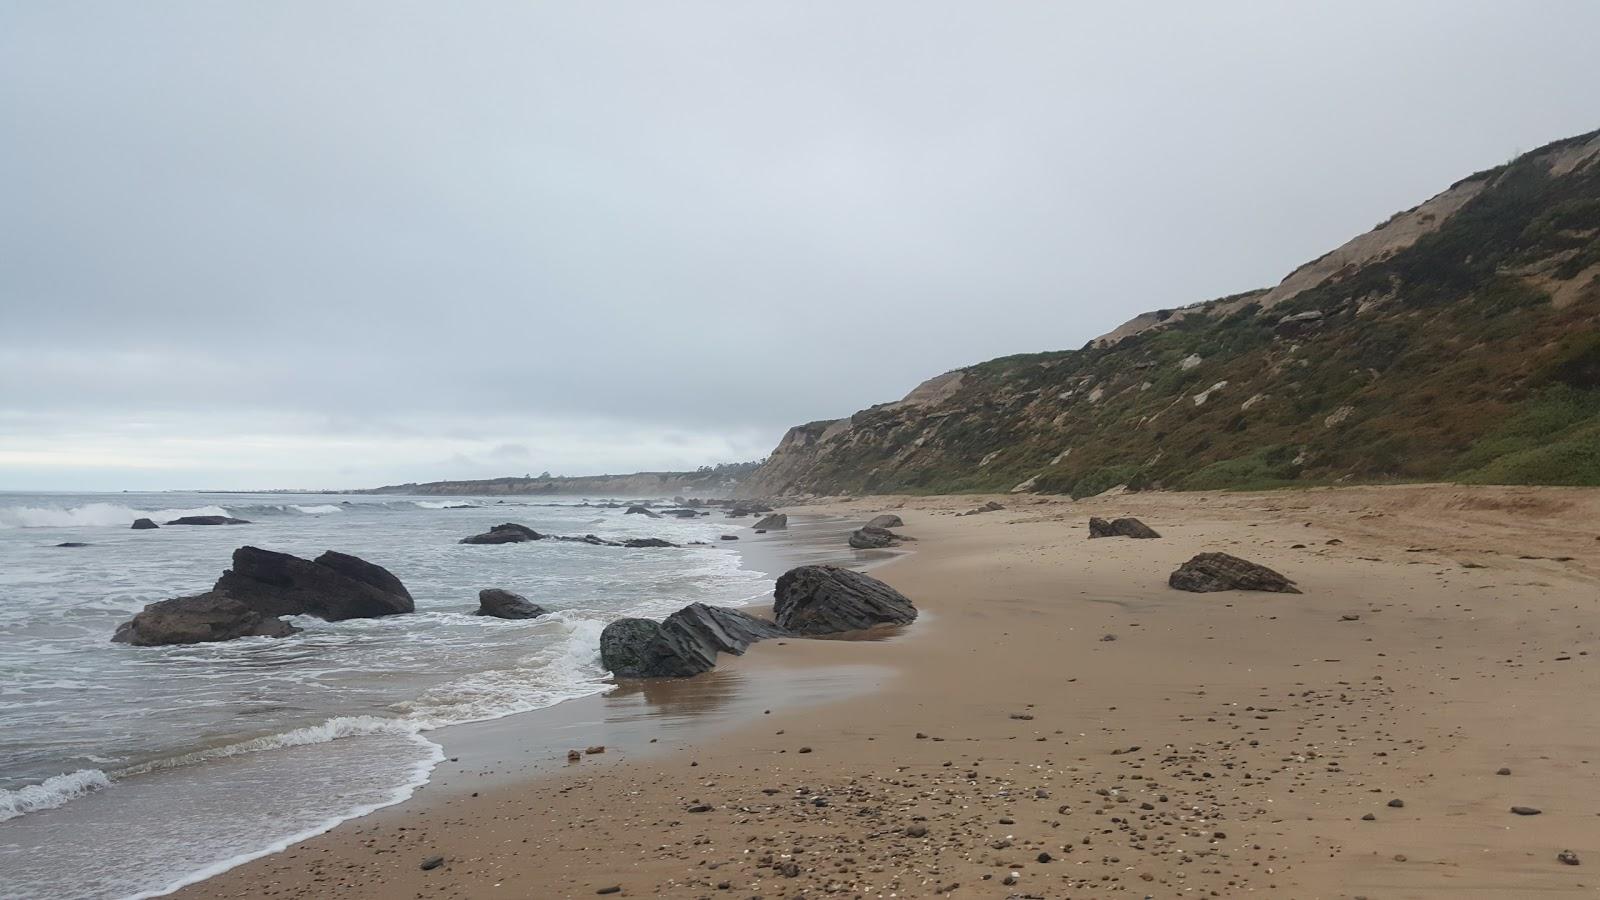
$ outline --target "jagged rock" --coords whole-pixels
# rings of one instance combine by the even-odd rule
[[[111,641],[139,646],[157,646],[222,641],[251,636],[284,637],[301,630],[274,616],[268,616],[236,599],[214,591],[198,595],[171,599],[149,604],[130,621],[120,625]]]
[[[530,619],[545,615],[548,611],[518,594],[507,590],[491,588],[480,590],[479,596],[480,606],[475,615],[504,619]]]
[[[461,539],[458,543],[467,544],[498,544],[541,540],[544,536],[530,528],[514,523],[505,523],[495,526],[486,532]]]
[[[777,513],[768,515],[755,523],[753,528],[761,530],[787,529],[788,519],[786,514]]]
[[[549,539],[559,541],[583,543],[598,546],[621,546],[616,542],[609,541],[592,534],[588,534],[581,536],[554,536],[548,535],[543,537]]]
[[[212,590],[233,598],[266,615],[312,615],[330,621],[384,616],[414,612],[414,600],[401,582],[386,569],[346,554],[329,551],[312,561],[286,554],[247,546],[234,551],[232,569],[225,571]]]
[[[634,538],[623,541],[622,546],[630,548],[666,548],[677,547],[678,545],[659,538]]]
[[[1301,594],[1292,581],[1274,570],[1224,553],[1210,552],[1197,555],[1180,566],[1169,578],[1169,585],[1177,589],[1196,592],[1208,592],[1230,590],[1246,590]]]
[[[893,514],[884,514],[875,517],[866,523],[867,527],[874,527],[887,529],[892,528],[903,527],[904,523],[900,516]]]
[[[855,549],[879,549],[895,546],[901,538],[886,528],[867,525],[851,533],[848,539],[849,546]]]
[[[643,515],[649,518],[661,518],[661,515],[643,506],[635,505],[627,508],[625,514],[638,514]]]
[[[1099,517],[1091,517],[1089,521],[1090,538],[1113,537],[1124,537],[1150,539],[1159,538],[1160,534],[1135,518],[1127,517],[1108,521]]]
[[[142,530],[157,529],[161,527],[152,520],[148,518],[138,518],[132,523],[131,528],[137,530]]]
[[[166,522],[168,526],[177,525],[227,525],[250,524],[249,520],[242,519],[225,516],[207,515],[203,516],[185,516]]]
[[[882,581],[852,570],[826,565],[807,565],[791,569],[778,579],[774,593],[774,620],[778,626],[798,634],[827,634],[864,629],[881,624],[904,624],[914,620],[918,613],[909,599]]]
[[[619,677],[687,677],[713,668],[719,651],[741,655],[749,645],[765,638],[785,636],[787,632],[771,623],[738,611],[698,603],[687,606],[658,623],[654,620],[631,618],[614,621],[603,630],[600,641],[603,666]]]

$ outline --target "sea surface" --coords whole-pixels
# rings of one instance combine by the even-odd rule
[[[724,534],[747,532],[751,519],[647,517],[586,505],[579,498],[449,498],[384,495],[220,494],[0,494],[0,898],[108,898],[154,896],[410,796],[442,757],[430,731],[546,707],[608,689],[597,651],[603,625],[623,615],[662,616],[692,601],[737,605],[770,592],[770,577],[748,568]],[[208,590],[242,544],[312,557],[333,548],[389,568],[416,599],[416,614],[336,623],[295,616],[301,635],[165,648],[137,648],[108,642],[116,627],[150,602]],[[456,542],[506,520],[544,532],[711,542],[701,548],[631,549],[549,541],[480,547]],[[474,616],[479,588],[511,589],[552,611],[537,620],[510,621]],[[230,515],[253,524],[129,530],[137,516],[164,522],[181,515]]]

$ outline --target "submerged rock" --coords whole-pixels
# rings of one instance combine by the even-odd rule
[[[301,630],[275,616],[269,616],[229,596],[214,591],[203,594],[160,601],[148,605],[130,621],[119,627],[111,640],[136,646],[156,646],[223,641],[249,636],[284,637]]]
[[[505,523],[495,526],[486,532],[461,539],[458,543],[465,544],[498,544],[541,540],[544,536],[530,528],[514,523]]]
[[[755,523],[753,528],[761,530],[787,529],[788,519],[786,514],[777,513],[766,516]]]
[[[479,595],[480,606],[475,615],[504,619],[530,619],[545,615],[548,611],[518,594],[502,589],[491,588],[480,590]]]
[[[774,620],[779,627],[799,634],[816,635],[867,629],[876,625],[909,623],[917,617],[917,611],[909,599],[882,581],[852,570],[826,565],[807,565],[792,569],[778,579],[774,593]]]
[[[247,546],[233,552],[233,567],[224,573],[213,588],[267,615],[312,615],[329,621],[386,616],[414,611],[414,600],[399,579],[383,568],[350,555],[329,551],[312,561],[286,554]]]
[[[1089,521],[1090,538],[1115,537],[1123,537],[1147,539],[1159,538],[1161,535],[1138,519],[1129,517],[1119,518],[1109,521],[1099,517],[1091,517]]]
[[[1169,585],[1176,589],[1195,592],[1209,592],[1229,590],[1241,590],[1301,594],[1293,581],[1271,569],[1228,554],[1212,552],[1197,555],[1180,566],[1169,578]]]
[[[204,516],[185,516],[166,522],[168,526],[177,525],[227,525],[250,524],[249,520],[217,515],[206,515]],[[152,523],[151,527],[157,527]]]
[[[617,620],[606,626],[600,638],[602,664],[618,677],[687,677],[714,668],[718,653],[741,654],[753,643],[766,638],[784,636],[789,633],[774,624],[736,610],[696,603],[685,607],[662,621],[632,618]]]
[[[630,548],[668,548],[677,547],[678,545],[660,538],[633,538],[622,541],[622,546]]]
[[[148,518],[138,518],[132,523],[131,528],[135,530],[140,530],[157,529],[161,527],[152,520]]]
[[[866,523],[867,527],[888,528],[904,527],[904,523],[900,516],[893,514],[883,514],[875,517]]]
[[[627,508],[625,515],[637,514],[645,516],[649,518],[661,518],[661,515],[643,506],[635,505]]]

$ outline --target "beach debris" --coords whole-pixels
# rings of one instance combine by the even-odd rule
[[[866,526],[889,529],[893,528],[904,527],[904,522],[900,516],[893,514],[882,514],[873,518],[866,523]]]
[[[522,596],[513,592],[496,588],[480,589],[479,596],[480,606],[474,615],[514,620],[535,618],[547,614],[546,610]]]
[[[1301,593],[1293,581],[1271,569],[1225,553],[1209,552],[1196,555],[1173,572],[1169,578],[1171,588],[1194,592],[1209,592],[1231,590],[1240,590],[1291,593]]]
[[[1160,538],[1160,534],[1136,518],[1127,517],[1108,520],[1098,517],[1090,517],[1089,524],[1089,538],[1124,537],[1143,539],[1151,539]]]
[[[212,592],[193,596],[175,598],[149,604],[131,620],[120,625],[111,641],[144,647],[224,641],[244,637],[285,637],[302,630],[275,616],[267,616],[231,597]]]
[[[882,581],[852,570],[829,565],[805,565],[790,570],[778,579],[774,591],[774,620],[781,629],[800,634],[829,634],[866,629],[881,624],[906,624],[916,619],[917,611],[909,599]]]
[[[418,868],[425,871],[436,869],[443,865],[445,859],[441,856],[431,856],[422,860]]]
[[[249,520],[220,515],[204,515],[202,516],[184,516],[167,522],[166,525],[192,525],[201,526],[250,524]]]
[[[774,513],[766,516],[755,523],[753,527],[758,530],[773,530],[786,529],[788,524],[788,518],[786,514],[778,513]]]
[[[626,618],[608,624],[600,636],[602,664],[617,677],[682,677],[698,674],[714,667],[718,653],[742,654],[749,645],[763,639],[785,636],[789,633],[773,623],[737,610],[697,603],[685,607],[660,622],[648,619]]]
[[[157,529],[161,527],[152,520],[148,518],[138,518],[131,524],[131,529],[136,530],[142,530]]]

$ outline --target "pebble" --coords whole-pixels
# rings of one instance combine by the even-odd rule
[[[1496,771],[1496,775],[1507,776],[1512,774],[1512,770],[1507,767],[1502,767]]]
[[[1541,815],[1541,810],[1537,808],[1526,806],[1512,806],[1509,811],[1517,815],[1524,816]]]
[[[1563,850],[1557,856],[1557,860],[1565,865],[1574,866],[1580,865],[1580,861],[1578,855],[1574,852],[1570,850]]]
[[[1392,808],[1403,808],[1405,805],[1404,801],[1398,798],[1388,801],[1387,805]]]
[[[605,887],[596,890],[595,894],[602,895],[616,894],[621,892],[621,887],[617,885]]]
[[[445,859],[441,856],[431,856],[422,860],[419,866],[422,871],[427,871],[435,869],[443,865]]]

